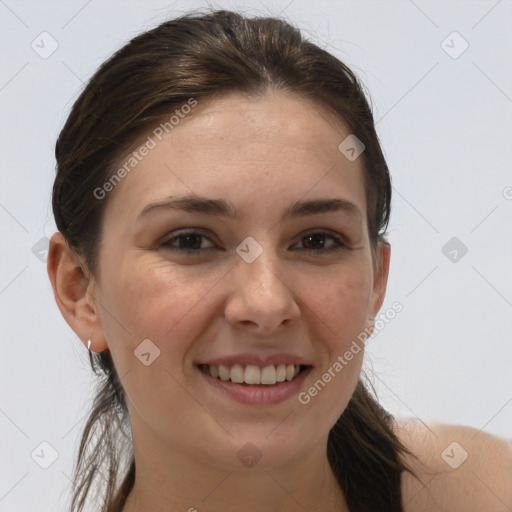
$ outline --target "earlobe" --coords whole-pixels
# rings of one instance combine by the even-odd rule
[[[59,231],[51,237],[47,265],[47,270],[52,286],[56,302],[65,320],[85,345],[90,338],[92,342],[91,348],[95,351],[101,351],[108,348],[104,337],[100,319],[94,299],[91,294],[94,287],[94,281],[84,273],[84,266],[76,258],[67,243],[64,237]]]

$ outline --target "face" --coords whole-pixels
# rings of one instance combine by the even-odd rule
[[[201,104],[167,133],[110,193],[104,219],[97,280],[90,283],[91,305],[99,315],[92,338],[109,349],[127,396],[132,428],[140,443],[154,440],[197,459],[225,468],[240,468],[239,450],[250,441],[262,456],[261,465],[289,462],[322,442],[348,403],[359,378],[364,350],[351,348],[360,333],[368,327],[368,317],[375,315],[383,297],[382,280],[374,272],[368,235],[362,160],[349,161],[337,148],[350,132],[320,108],[296,96],[275,93],[255,99],[235,94]],[[298,362],[307,367],[291,382],[250,388],[243,384],[228,383],[205,374],[197,365],[223,361],[228,368],[237,362],[262,367]],[[229,204],[228,212],[203,208],[196,212],[190,200],[184,209],[164,203],[186,196],[211,199]],[[325,201],[339,200],[339,208],[299,209],[291,206],[314,200]],[[351,350],[351,360],[343,356]],[[317,383],[316,392],[308,392]]]

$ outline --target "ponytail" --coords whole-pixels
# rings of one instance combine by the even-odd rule
[[[384,410],[370,394],[360,379],[348,405],[329,433],[327,452],[329,462],[337,478],[351,512],[403,512],[401,485],[401,474],[405,471],[412,472],[401,459],[401,455],[407,454],[412,455],[399,440],[393,430],[393,416]]]

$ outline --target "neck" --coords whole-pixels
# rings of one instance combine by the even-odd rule
[[[121,512],[140,512],[146,510],[153,512],[185,511],[190,512],[237,512],[248,509],[252,512],[302,512],[306,510],[332,510],[348,512],[348,507],[335,476],[327,460],[326,447],[327,439],[323,439],[308,452],[278,467],[263,466],[261,462],[250,468],[235,470],[194,459],[190,453],[183,452],[178,446],[164,451],[161,444],[147,439],[139,443],[134,436],[134,448],[136,464],[136,473],[134,485]]]

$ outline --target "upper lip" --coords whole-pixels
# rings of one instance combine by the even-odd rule
[[[245,353],[242,354],[213,358],[199,362],[198,365],[204,364],[218,366],[218,365],[231,366],[235,364],[239,364],[243,366],[254,365],[263,367],[271,365],[282,364],[289,364],[309,366],[313,364],[309,361],[296,355],[286,353],[267,355],[252,353]]]

